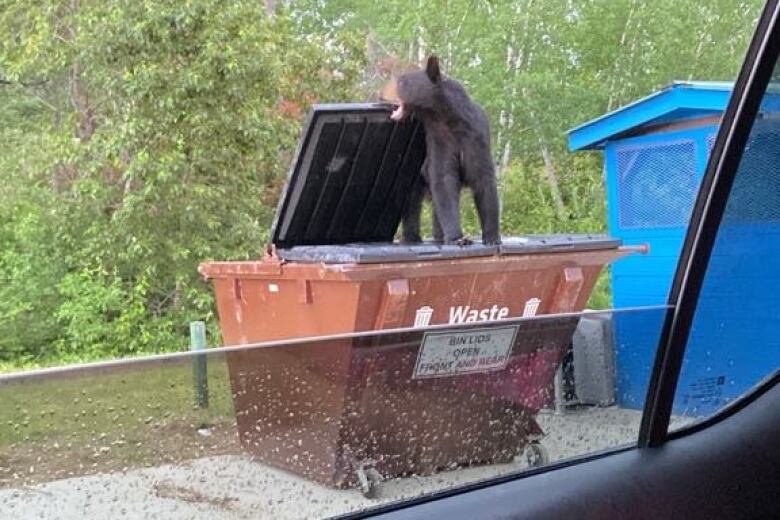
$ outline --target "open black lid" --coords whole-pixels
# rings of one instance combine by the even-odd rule
[[[353,243],[392,242],[413,185],[420,180],[419,173],[425,157],[425,142],[423,126],[417,121],[411,119],[399,124],[389,118],[392,108],[386,104],[327,104],[314,106],[308,114],[288,178],[271,229],[272,242],[280,249],[306,245],[333,245]]]

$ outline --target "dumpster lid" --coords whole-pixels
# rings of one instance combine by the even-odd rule
[[[313,106],[306,119],[285,187],[278,205],[271,232],[272,242],[280,249],[306,245],[328,245],[357,243],[392,242],[414,182],[421,182],[419,174],[425,155],[424,129],[419,121],[411,119],[398,123],[390,119],[392,105],[376,103],[359,104],[323,104]]]
[[[286,249],[278,249],[277,254],[282,260],[301,263],[378,263],[480,257],[496,255],[514,255],[565,252],[579,252],[618,248],[622,242],[602,235],[538,235],[532,236],[502,238],[502,246],[485,246],[481,244],[475,244],[465,247],[424,242],[419,244],[377,243],[369,244],[347,244],[327,246],[297,246]]]
[[[618,248],[622,242],[618,239],[611,238],[605,235],[584,234],[562,235],[536,235],[521,237],[502,237],[501,254],[525,254],[539,252],[575,252]]]
[[[297,246],[289,249],[277,250],[278,257],[286,261],[292,261],[302,263],[310,262],[327,263],[377,263],[396,262],[489,256],[498,253],[498,247],[478,244],[466,247],[462,247],[455,245],[442,245],[431,242],[425,242],[417,244],[389,243],[359,244],[350,244],[327,246]]]

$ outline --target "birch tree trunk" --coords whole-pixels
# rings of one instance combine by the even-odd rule
[[[559,185],[555,171],[554,164],[548,148],[540,141],[540,149],[544,164],[544,169],[548,184],[550,188],[558,219],[564,220],[566,216],[566,210],[562,198]]]

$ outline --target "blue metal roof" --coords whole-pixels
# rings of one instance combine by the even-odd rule
[[[583,124],[568,131],[568,142],[570,151],[601,148],[607,140],[641,126],[649,124],[658,124],[687,119],[717,115],[725,109],[733,86],[731,82],[676,81],[661,90]]]

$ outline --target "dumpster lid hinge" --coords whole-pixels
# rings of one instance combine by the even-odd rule
[[[281,259],[280,259],[277,253],[277,249],[275,244],[271,243],[272,244],[266,244],[263,249],[263,262],[271,262],[281,264],[285,262]]]

